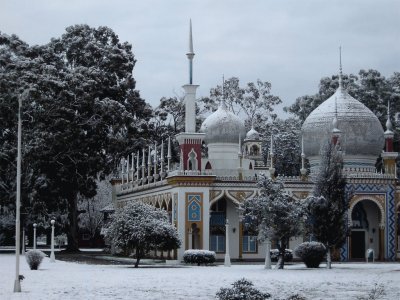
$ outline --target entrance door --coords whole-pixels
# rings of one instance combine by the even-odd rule
[[[351,258],[354,259],[364,259],[365,257],[365,231],[352,231],[351,234]]]

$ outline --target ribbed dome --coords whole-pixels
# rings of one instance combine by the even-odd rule
[[[384,140],[383,129],[377,117],[363,104],[349,95],[343,88],[339,88],[334,94],[315,109],[307,118],[303,124],[302,129],[304,141],[304,148],[305,154],[309,157],[318,156],[320,152],[321,144],[327,141],[331,136],[333,126],[332,122],[335,116],[335,105],[337,108],[337,126],[341,133],[340,141],[342,149],[345,151],[345,156],[370,156],[377,157],[382,151],[384,144]]]
[[[246,136],[246,140],[258,140],[260,139],[260,135],[254,128],[253,126],[247,133]]]
[[[204,141],[208,144],[217,143],[238,143],[239,139],[239,135],[243,138],[245,135],[245,129],[244,122],[237,116],[228,110],[224,101],[217,110],[205,119],[201,126],[200,131],[201,132],[205,133],[205,137]]]

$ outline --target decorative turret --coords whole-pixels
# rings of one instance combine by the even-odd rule
[[[393,141],[394,135],[393,128],[390,117],[390,105],[388,102],[387,114],[386,131],[384,132],[385,142],[385,150],[382,154],[382,156],[384,163],[385,174],[389,174],[395,177],[397,176],[396,163],[396,159],[398,155],[398,153],[397,152],[393,152]]]
[[[388,114],[387,120],[386,123],[386,130],[384,133],[385,140],[386,152],[392,152],[393,150],[393,139],[394,137],[393,126],[391,122],[390,115],[390,103],[388,102],[387,114]]]
[[[301,142],[301,170],[300,168],[301,179],[305,181],[307,180],[307,169],[305,167],[305,156],[306,158],[304,151],[304,140],[302,135]]]
[[[239,137],[238,144],[239,142],[238,153],[239,163],[238,170],[239,180],[243,180],[243,173],[242,160],[243,156],[242,149],[241,139],[241,135],[239,133]]]
[[[275,178],[275,174],[274,161],[274,154],[273,139],[273,135],[271,132],[270,152],[270,166],[269,170],[270,172],[270,176],[273,180]]]
[[[246,133],[246,137],[244,140],[244,157],[255,161],[255,168],[264,168],[265,166],[262,155],[262,143],[260,138],[260,134],[254,129],[253,121],[252,126],[250,130]]]

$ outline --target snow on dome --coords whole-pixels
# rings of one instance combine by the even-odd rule
[[[254,128],[253,126],[247,133],[246,136],[246,140],[258,140],[260,139],[260,135]]]
[[[228,110],[224,101],[217,110],[205,119],[201,126],[200,131],[201,132],[205,133],[205,138],[204,140],[206,144],[219,143],[233,143],[237,144],[239,140],[239,136],[244,137],[246,133],[244,123],[240,118]]]
[[[341,146],[346,156],[361,156],[378,157],[382,150],[384,145],[384,140],[383,129],[377,117],[363,104],[349,95],[346,90],[342,88],[338,88],[338,90],[328,99],[321,104],[313,111],[312,111],[303,124],[302,129],[304,141],[304,152],[308,157],[319,156],[321,145],[328,140],[331,136],[333,128],[333,120],[335,117],[335,110],[337,110],[337,126],[341,133],[340,140]]]

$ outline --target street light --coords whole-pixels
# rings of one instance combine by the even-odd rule
[[[16,228],[15,235],[16,243],[15,241],[16,248],[15,246],[16,260],[16,275],[14,285],[14,292],[21,292],[21,288],[19,274],[19,264],[20,256],[19,258],[20,244],[20,213],[21,181],[21,140],[22,122],[21,118],[22,98],[21,94],[18,100],[18,131],[17,154],[17,175],[16,182],[17,180],[16,203]]]
[[[33,225],[33,249],[36,250],[36,229],[37,225],[35,222]]]
[[[51,232],[51,249],[50,262],[55,262],[54,245],[54,228],[55,220],[53,220],[55,219],[51,220],[52,231]]]

